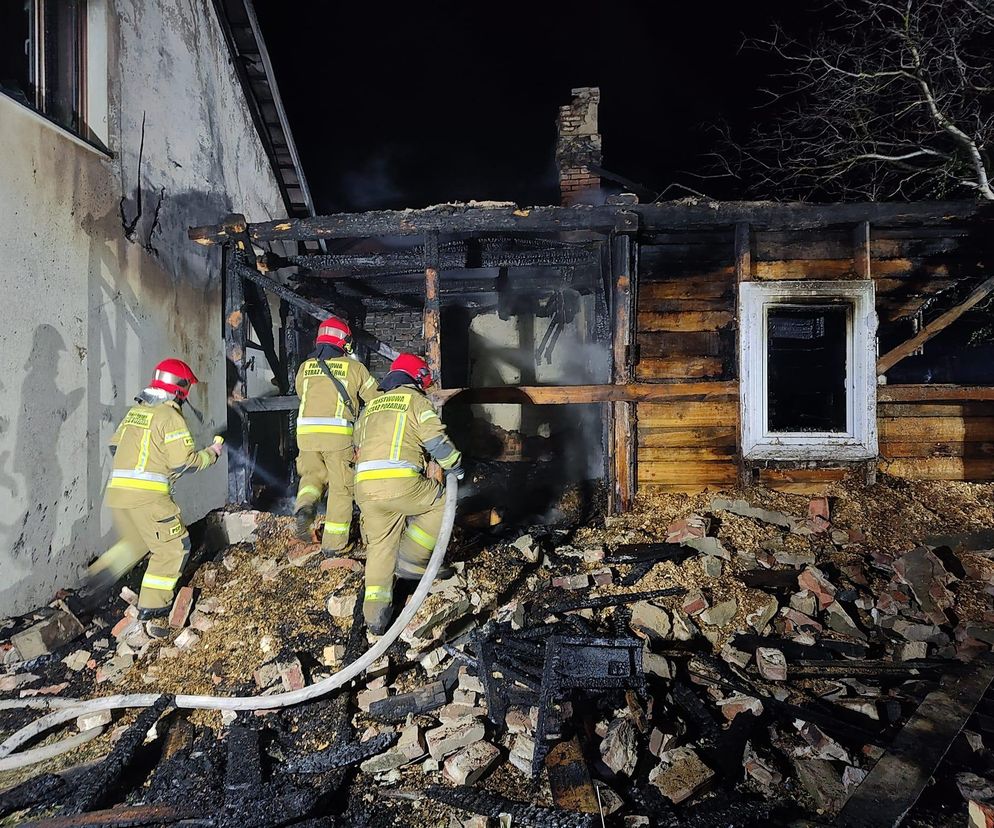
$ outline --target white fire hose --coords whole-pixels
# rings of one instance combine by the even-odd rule
[[[413,595],[389,629],[364,655],[327,678],[298,690],[267,696],[233,697],[181,694],[174,697],[174,707],[188,709],[243,711],[283,708],[313,700],[341,687],[360,675],[386,652],[408,625],[423,603],[441,566],[451,535],[455,517],[458,489],[456,477],[450,473],[446,475],[445,500],[442,525],[426,569]],[[87,700],[54,700],[48,706],[58,708],[17,731],[0,744],[0,771],[19,768],[65,753],[83,743],[80,733],[57,743],[14,754],[20,746],[55,727],[83,715],[105,710],[152,707],[163,694],[150,693],[110,696]],[[24,703],[8,702],[3,707],[37,707],[40,700],[30,699]]]

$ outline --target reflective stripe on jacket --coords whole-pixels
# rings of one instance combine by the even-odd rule
[[[352,415],[336,387],[323,371],[318,359],[312,358],[302,363],[296,376],[295,387],[300,399],[296,429],[298,447],[303,450],[323,450],[338,447],[345,438],[351,438],[354,430]],[[362,363],[346,356],[323,360],[329,371],[342,385],[348,393],[352,409],[359,412],[360,401],[368,402],[377,396],[376,383]]]
[[[177,403],[172,400],[154,405],[138,404],[132,407],[119,425],[110,442],[114,452],[112,471],[108,485],[108,503],[113,506],[137,505],[163,495],[169,496],[172,482],[183,473],[202,470],[213,464],[217,458],[213,452],[206,449],[195,451],[193,438]]]
[[[437,412],[429,399],[412,385],[404,385],[383,394],[366,406],[358,425],[357,443],[359,451],[356,475],[356,482],[418,476],[423,473],[425,466],[425,454],[431,455],[445,470],[459,465],[462,456],[449,439]]]

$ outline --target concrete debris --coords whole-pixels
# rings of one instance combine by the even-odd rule
[[[734,598],[719,603],[702,612],[699,617],[701,621],[711,626],[720,627],[725,627],[731,622],[737,612],[738,606],[737,602]]]
[[[189,624],[191,628],[199,632],[208,632],[214,627],[216,622],[207,614],[203,612],[198,608],[193,611],[189,617]]]
[[[631,777],[638,761],[637,736],[633,723],[628,718],[620,718],[611,722],[603,739],[600,746],[601,756],[605,764],[615,773],[620,773]]]
[[[818,610],[818,603],[815,595],[807,590],[792,594],[789,603],[790,607],[807,616],[814,616]]]
[[[322,660],[322,664],[328,667],[336,667],[341,664],[345,654],[345,646],[336,644],[323,647]]]
[[[84,633],[84,627],[72,613],[62,610],[56,610],[47,617],[24,630],[11,636],[11,642],[23,661],[31,660],[50,653],[69,643]]]
[[[704,790],[715,776],[714,772],[703,762],[695,751],[687,747],[673,749],[664,754],[659,765],[650,772],[649,782],[658,788],[660,792],[674,804],[685,802]]]
[[[753,506],[743,499],[729,500],[722,498],[712,498],[710,506],[713,511],[727,511],[745,517],[754,519],[793,531],[802,523],[799,519],[787,516],[780,512],[763,509]]]
[[[78,672],[85,668],[91,656],[91,651],[80,649],[75,651],[61,661],[68,669],[74,672]]]
[[[671,634],[672,626],[669,614],[663,609],[647,601],[639,601],[632,605],[632,627],[641,630],[658,639],[668,639]]]
[[[769,681],[785,681],[787,677],[787,663],[783,652],[774,648],[759,647],[756,651],[756,661],[758,671],[761,677]]]
[[[766,628],[774,618],[779,610],[779,605],[777,599],[772,596],[766,596],[757,610],[746,614],[745,622],[758,633],[762,634]]]
[[[510,545],[518,554],[521,559],[529,563],[538,563],[541,557],[542,553],[540,546],[534,540],[531,534],[526,534],[521,536]]]
[[[439,761],[454,752],[484,739],[486,735],[485,725],[481,718],[471,717],[464,717],[445,724],[439,727],[426,732],[425,737],[427,748],[432,759]]]
[[[389,694],[388,690],[385,686],[377,688],[368,688],[358,693],[357,698],[357,703],[360,709],[368,713],[372,703],[388,698]]]
[[[907,661],[918,660],[927,658],[928,650],[928,646],[926,642],[913,641],[901,644],[898,650],[898,658],[902,661]]]
[[[95,679],[98,684],[108,682],[115,685],[122,681],[126,672],[131,669],[134,662],[134,657],[127,655],[116,655],[99,666],[97,670]]]
[[[720,558],[712,556],[706,556],[702,562],[702,568],[705,575],[709,578],[716,580],[722,578],[723,566]]]
[[[259,511],[246,510],[236,512],[227,512],[223,514],[221,523],[228,545],[247,544],[254,544],[257,540],[256,532],[260,518]]]
[[[199,643],[200,638],[194,630],[186,628],[176,637],[173,643],[175,647],[181,650],[189,650],[194,648]]]
[[[326,606],[329,615],[335,618],[352,618],[356,605],[357,595],[354,593],[333,594],[328,598]]]
[[[421,760],[427,753],[427,749],[423,732],[419,725],[413,723],[401,729],[401,735],[396,748],[411,762]]]
[[[856,624],[853,619],[839,603],[832,603],[828,608],[826,612],[826,623],[830,629],[840,634],[856,638],[862,640],[866,640],[867,636]]]
[[[500,757],[500,750],[495,746],[484,741],[479,741],[453,754],[444,762],[443,773],[446,778],[455,785],[473,785],[487,773],[496,763]]]
[[[101,710],[95,712],[81,715],[77,717],[76,722],[78,730],[82,732],[105,726],[111,723],[112,719],[112,714],[110,710]]]
[[[946,611],[953,606],[954,597],[947,587],[956,579],[947,572],[939,558],[928,547],[921,546],[906,553],[892,562],[894,573],[904,583],[908,585],[925,614],[932,623],[943,625],[949,623]]]
[[[683,545],[687,546],[696,550],[706,556],[723,560],[730,561],[732,557],[731,552],[725,548],[718,538],[711,536],[705,536],[707,537],[691,538],[685,541]]]

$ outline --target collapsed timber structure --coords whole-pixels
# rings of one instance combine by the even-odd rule
[[[910,479],[990,480],[994,475],[990,441],[994,434],[989,369],[955,324],[994,291],[988,210],[976,203],[810,205],[687,201],[643,205],[624,193],[600,205],[523,208],[510,204],[439,205],[428,209],[345,214],[247,224],[239,216],[188,233],[200,245],[225,245],[225,332],[236,424],[248,457],[258,456],[258,425],[265,417],[293,417],[292,378],[317,318],[336,311],[352,322],[368,359],[395,353],[389,342],[425,353],[442,387],[435,392],[449,422],[468,424],[470,446],[488,405],[539,406],[586,413],[571,419],[540,415],[538,434],[554,437],[557,424],[567,433],[561,440],[544,440],[540,449],[560,467],[578,452],[598,459],[581,471],[606,480],[611,510],[627,511],[639,490],[691,491],[751,482],[793,491],[822,487],[855,471],[871,482],[878,469]],[[252,349],[265,353],[279,394],[250,397],[246,375]],[[255,483],[250,462],[231,466],[230,502],[251,503]],[[478,369],[489,358],[515,363],[513,377]],[[279,452],[287,469],[294,452],[285,435]],[[268,295],[279,299],[279,325],[275,330]],[[266,248],[308,244],[290,256]],[[279,434],[293,433],[283,419]]]

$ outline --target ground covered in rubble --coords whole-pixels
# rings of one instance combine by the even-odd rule
[[[986,696],[994,631],[994,485],[883,479],[871,487],[837,483],[820,498],[760,490],[643,497],[632,513],[580,526],[458,528],[448,556],[457,574],[436,586],[398,643],[352,688],[291,709],[242,714],[152,709],[90,716],[28,747],[86,733],[87,744],[47,762],[0,772],[0,815],[8,825],[32,818],[128,807],[130,824],[170,824],[194,815],[243,824],[290,825],[320,816],[327,825],[601,825],[762,825],[843,822],[872,794],[894,738],[914,736],[917,709],[941,688],[955,699],[973,686],[978,696],[952,725],[922,799],[910,798],[912,825],[962,825],[968,814],[992,814],[994,703]],[[234,512],[215,518],[231,542],[216,552],[207,544],[171,615],[174,633],[164,641],[150,641],[128,605],[136,599],[128,585],[92,617],[75,618],[70,595],[33,615],[7,622],[0,697],[34,703],[130,693],[275,694],[319,682],[369,646],[355,599],[362,579],[361,554],[329,561],[292,538],[289,518]],[[4,738],[46,711],[2,705],[0,719]],[[910,793],[894,785],[881,808],[900,807]]]

